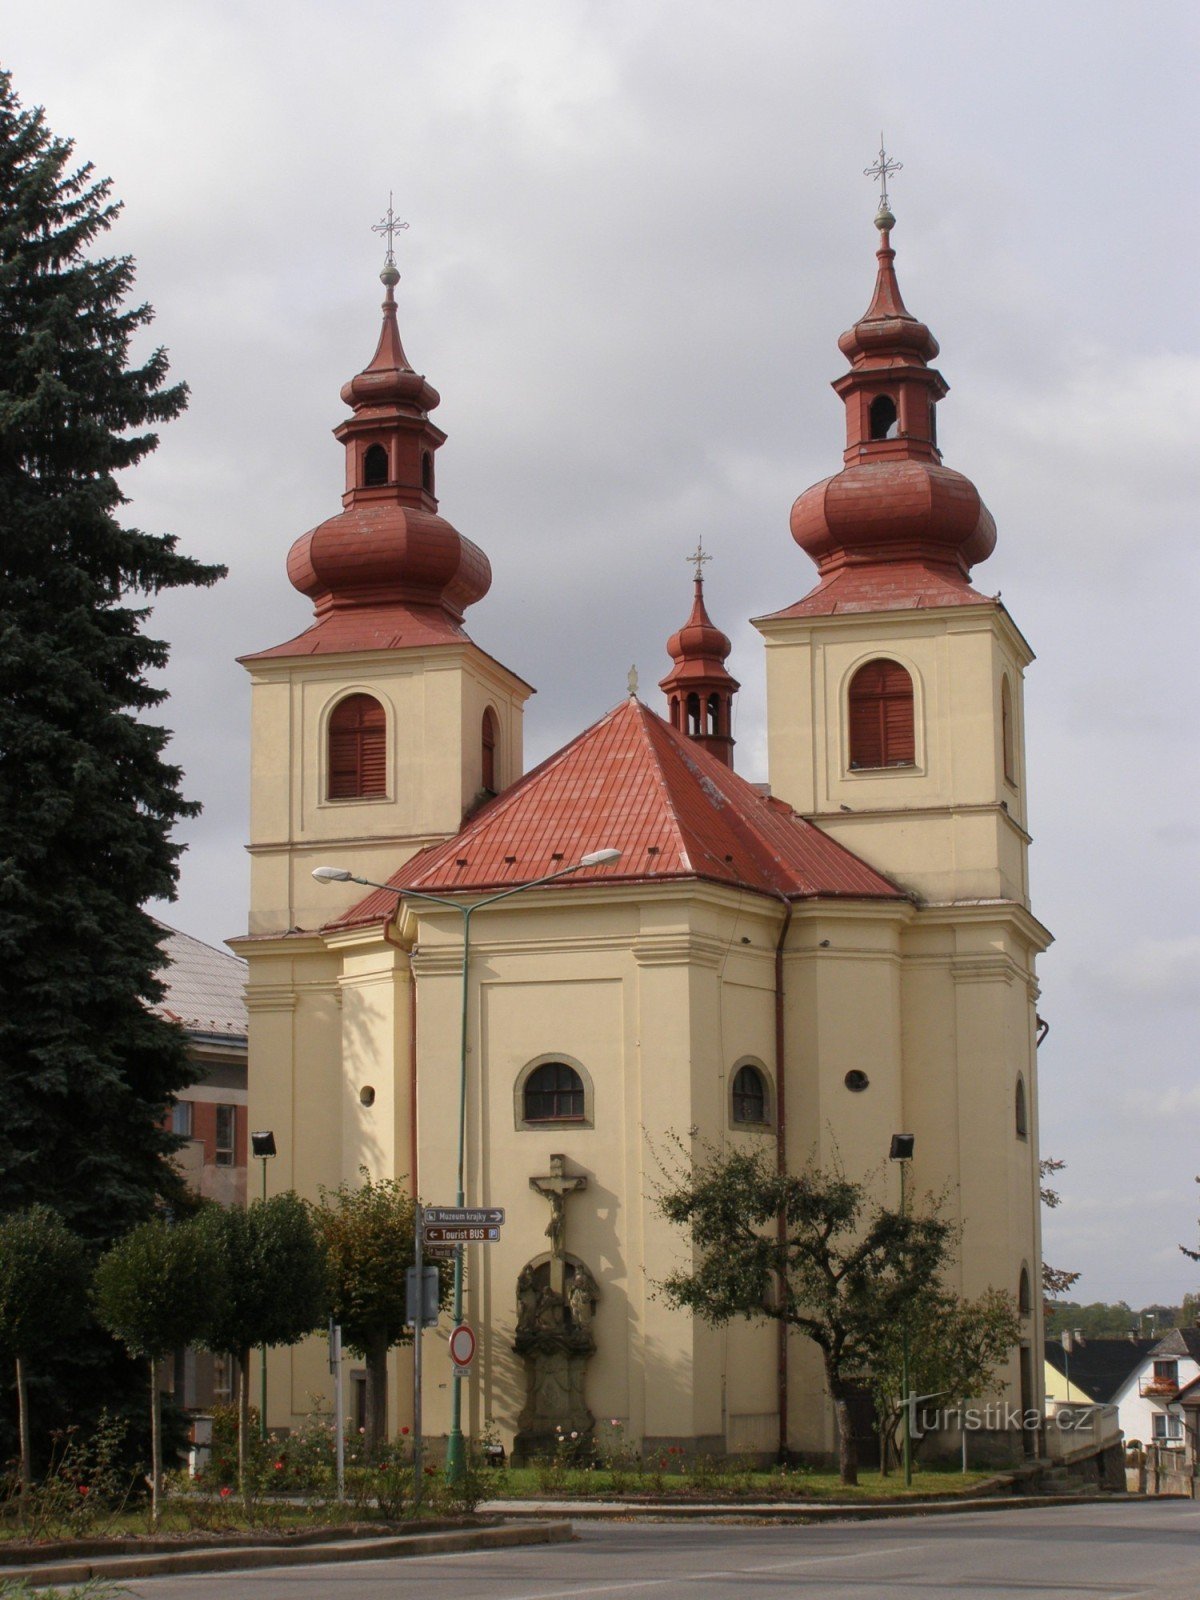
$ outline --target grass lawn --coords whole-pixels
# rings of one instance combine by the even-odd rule
[[[655,1497],[763,1501],[794,1499],[862,1500],[968,1494],[996,1475],[989,1472],[962,1472],[956,1468],[916,1470],[911,1490],[905,1489],[902,1471],[883,1477],[878,1470],[860,1469],[858,1486],[844,1487],[835,1471],[801,1468],[738,1472],[717,1468],[650,1470],[574,1469],[549,1465],[529,1468],[505,1468],[486,1475],[486,1498],[540,1499],[557,1497],[618,1498]]]

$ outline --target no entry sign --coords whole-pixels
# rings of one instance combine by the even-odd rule
[[[449,1341],[449,1353],[455,1366],[465,1368],[471,1366],[476,1348],[476,1338],[470,1326],[461,1322],[452,1330]]]

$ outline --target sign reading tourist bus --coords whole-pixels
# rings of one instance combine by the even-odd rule
[[[433,1244],[456,1244],[463,1243],[496,1242],[500,1239],[500,1228],[496,1226],[487,1227],[477,1226],[426,1226],[423,1230],[424,1241]]]
[[[504,1208],[476,1207],[425,1207],[423,1214],[424,1224],[484,1227],[494,1227],[502,1225],[505,1221]]]

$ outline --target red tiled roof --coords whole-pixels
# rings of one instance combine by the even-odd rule
[[[318,654],[425,647],[467,641],[468,636],[462,626],[436,606],[399,606],[383,604],[333,610],[317,620],[298,636],[282,644],[239,658],[244,661]]]
[[[699,878],[770,895],[903,899],[902,891],[781,801],[769,798],[635,699],[628,699],[475,814],[455,837],[417,853],[388,881],[394,886],[440,893],[498,889],[547,875],[599,848],[621,849],[620,862],[573,873],[564,883],[643,882]],[[355,925],[387,917],[396,904],[393,894],[375,890],[331,926]]]
[[[759,621],[819,615],[989,604],[989,598],[977,592],[957,568],[916,561],[894,561],[885,563],[843,566],[830,573],[802,600]]]

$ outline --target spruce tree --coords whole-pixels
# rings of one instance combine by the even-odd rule
[[[178,1185],[167,1157],[175,1141],[163,1125],[171,1100],[191,1079],[183,1033],[146,1006],[160,997],[161,931],[140,907],[150,898],[173,898],[180,848],[171,838],[173,826],[199,809],[180,794],[180,771],[163,758],[169,735],[151,716],[166,694],[146,676],[166,663],[168,646],[144,633],[149,599],[163,589],[213,583],[224,571],[179,554],[173,537],[124,526],[120,476],[156,447],[155,425],[179,415],[186,403],[186,387],[170,383],[163,349],[131,362],[130,343],[152,319],[151,307],[130,301],[135,264],[99,248],[121,209],[90,165],[72,165],[72,143],[50,133],[41,110],[23,110],[7,73],[0,73],[0,1213],[46,1202],[83,1237],[104,1244],[144,1217]]]

